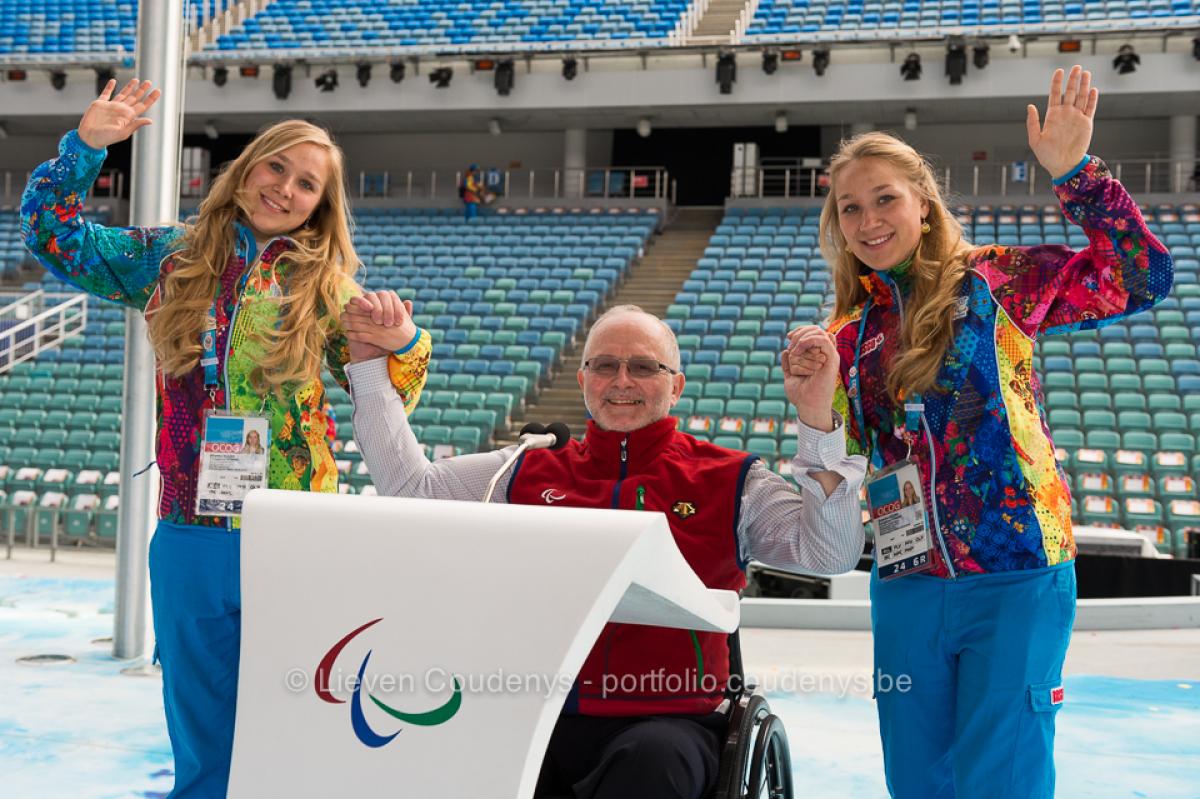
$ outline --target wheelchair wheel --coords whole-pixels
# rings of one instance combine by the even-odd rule
[[[793,793],[787,737],[781,721],[771,713],[767,702],[760,694],[742,694],[731,709],[728,733],[722,752],[718,783],[713,799],[792,799]]]
[[[780,719],[772,714],[766,716],[757,730],[751,762],[747,796],[765,799],[792,799],[793,791],[789,749],[786,732]]]

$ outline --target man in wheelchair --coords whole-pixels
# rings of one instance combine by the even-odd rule
[[[629,509],[664,513],[681,553],[709,588],[743,589],[748,559],[780,567],[823,574],[841,573],[855,567],[864,543],[857,495],[866,469],[862,456],[847,456],[841,418],[831,409],[839,359],[830,337],[817,326],[794,329],[781,356],[786,393],[798,417],[798,451],[791,464],[799,491],[755,456],[716,446],[679,431],[670,412],[685,386],[677,341],[669,326],[635,306],[619,306],[599,316],[588,335],[577,377],[590,418],[584,439],[555,450],[528,450],[500,484],[495,496],[510,503]],[[740,680],[740,664],[727,635],[612,623],[606,626],[579,673],[552,736],[535,795],[623,799],[709,796],[715,790],[727,729],[745,740],[757,725],[779,722],[731,684],[731,655]],[[376,292],[350,302],[343,316],[351,347],[350,376],[356,438],[379,494],[478,501],[513,448],[429,462],[407,423],[403,407],[388,378],[389,332],[408,312],[391,292]]]

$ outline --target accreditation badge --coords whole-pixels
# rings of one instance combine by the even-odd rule
[[[872,476],[865,484],[870,515],[870,524],[874,539],[877,571],[880,579],[886,580],[929,570],[932,566],[930,555],[931,541],[919,469],[915,463],[906,459],[890,466]]]
[[[265,415],[239,414],[207,410],[204,419],[196,504],[196,514],[207,516],[236,516],[241,514],[243,501],[251,489],[267,487],[268,464],[270,445],[269,419]]]

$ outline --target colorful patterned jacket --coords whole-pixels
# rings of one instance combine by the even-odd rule
[[[1149,308],[1168,294],[1173,280],[1173,263],[1165,247],[1148,231],[1136,204],[1098,158],[1091,157],[1054,184],[1066,217],[1086,231],[1090,245],[1078,254],[1059,244],[1030,247],[984,246],[970,252],[952,344],[938,374],[935,389],[925,394],[912,456],[921,471],[928,518],[934,534],[931,575],[945,577],[1048,567],[1075,558],[1069,489],[1055,459],[1038,378],[1032,367],[1034,341],[1041,335],[1099,327]],[[841,385],[835,395],[835,407],[847,421],[848,449],[887,466],[906,457],[904,408],[890,401],[883,380],[899,343],[907,275],[870,272],[860,277],[869,294],[865,326],[862,305],[831,323],[841,361]],[[848,393],[861,324],[862,336],[859,372],[865,427],[877,437],[863,434]]]
[[[250,373],[267,351],[261,333],[279,324],[281,286],[287,286],[289,238],[277,236],[256,259],[252,232],[238,224],[236,251],[222,274],[215,308],[220,385],[210,398],[201,366],[178,378],[157,371],[157,463],[162,479],[158,518],[180,524],[226,527],[224,518],[197,516],[194,512],[201,426],[205,411],[213,408],[266,414],[270,417],[269,487],[335,493],[339,477],[327,437],[324,388],[320,378],[294,388],[284,402],[271,393],[263,394],[251,384]],[[151,314],[161,303],[161,278],[174,269],[173,253],[182,245],[182,226],[110,228],[86,222],[81,213],[86,194],[102,167],[106,151],[89,148],[73,130],[60,141],[59,156],[34,170],[20,205],[25,246],[53,273],[90,294]],[[423,331],[402,355],[388,359],[392,380],[411,413],[424,385],[431,348],[430,333]],[[346,337],[340,330],[326,341],[325,362],[336,381],[346,388],[344,366],[350,357]],[[362,291],[353,282],[346,281],[344,299]]]

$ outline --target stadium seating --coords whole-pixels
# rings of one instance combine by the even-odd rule
[[[364,263],[358,279],[369,289],[392,288],[414,300],[415,321],[434,334],[434,355],[425,393],[411,422],[432,457],[488,449],[536,393],[641,251],[657,224],[656,214],[642,212],[485,214],[467,225],[459,212],[363,208],[356,219],[356,247]],[[124,311],[117,306],[90,299],[85,334],[65,340],[62,346],[0,375],[0,534],[11,517],[18,530],[48,528],[60,520],[64,528],[112,531],[117,480],[124,340]],[[370,478],[353,441],[349,395],[326,375],[327,398],[336,424],[335,456],[348,490],[370,490]],[[41,283],[26,284],[25,289],[71,290],[48,274]],[[13,507],[22,497],[36,508],[30,515]]]
[[[34,54],[115,52],[124,51],[132,55],[135,49],[137,4],[131,0],[108,0],[104,2],[74,2],[70,0],[1,0],[0,5],[0,53],[13,54],[29,53]]]
[[[21,265],[30,259],[21,242],[19,217],[16,212],[10,209],[0,210],[0,278],[11,279],[16,276]]]
[[[209,47],[218,50],[485,45],[493,43],[542,43],[662,39],[672,32],[688,4],[685,0],[608,0],[588,4],[567,0],[517,0],[500,4],[487,0],[418,0],[403,4],[372,2],[368,0],[278,0]]]
[[[1129,0],[1121,2],[1106,2],[1102,0],[1043,0],[1036,2],[1007,0],[862,0],[761,0],[747,32],[748,37],[824,32],[848,34],[863,31],[865,36],[878,31],[927,31],[939,28],[983,28],[1001,26],[1015,30],[1020,26],[1043,25],[1064,27],[1085,22],[1111,20],[1130,25],[1142,21],[1200,14],[1200,4],[1193,0]]]
[[[1200,352],[1200,259],[1200,206],[1143,208],[1150,226],[1176,257],[1176,290],[1154,309],[1102,329],[1046,338],[1038,343],[1034,362],[1041,374],[1049,426],[1075,497],[1075,517],[1078,522],[1124,526],[1141,531],[1164,553],[1183,554],[1186,530],[1200,531],[1200,509],[1195,477],[1200,471]],[[675,413],[685,430],[755,453],[785,472],[794,446],[794,430],[784,395],[778,357],[789,327],[823,319],[832,300],[829,270],[817,247],[818,208],[731,209],[711,238],[705,253],[667,311],[668,322],[678,334],[688,383]],[[959,208],[957,214],[971,240],[1018,245],[1061,243],[1080,250],[1089,244],[1083,232],[1065,222],[1057,205]]]

